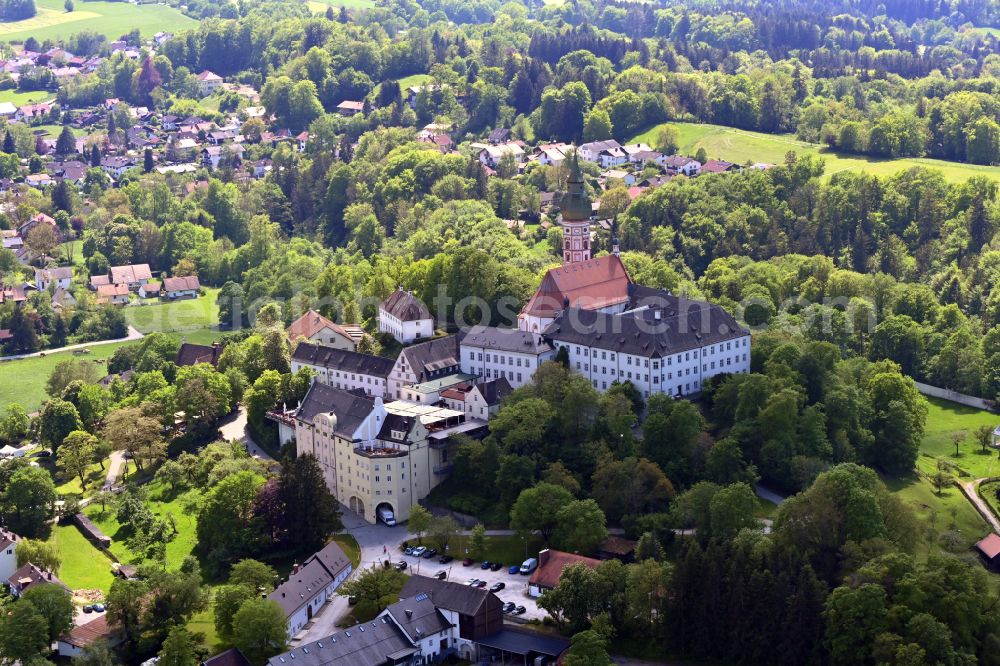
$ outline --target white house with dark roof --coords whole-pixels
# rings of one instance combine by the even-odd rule
[[[73,276],[72,267],[58,267],[54,268],[35,269],[35,287],[40,291],[46,291],[53,283],[57,288],[68,289],[71,285]]]
[[[392,368],[389,376],[388,393],[391,398],[399,399],[403,397],[403,387],[423,383],[457,373],[461,371],[457,336],[447,336],[408,346],[401,351]]]
[[[378,316],[379,331],[391,335],[402,344],[408,344],[415,341],[432,337],[434,332],[434,320],[426,305],[409,291],[403,290],[401,286],[379,305]]]
[[[279,585],[268,597],[279,604],[288,619],[288,635],[290,639],[298,634],[322,607],[331,600],[339,587],[350,575],[353,570],[351,561],[336,542],[331,542],[322,549],[310,557],[300,566],[296,564],[287,580]]]
[[[197,298],[201,287],[199,280],[197,276],[183,276],[181,277],[170,277],[162,279],[161,297],[169,300],[173,300],[189,298]]]
[[[505,378],[513,389],[530,383],[535,371],[544,361],[552,359],[555,354],[554,346],[539,333],[530,331],[483,326],[462,329],[458,334],[458,340],[462,372],[476,375],[486,380]]]

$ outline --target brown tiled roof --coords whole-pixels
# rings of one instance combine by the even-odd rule
[[[214,366],[218,363],[218,360],[222,350],[222,346],[218,343],[208,346],[189,343],[183,343],[178,352],[175,364],[179,366],[189,366],[201,363],[208,363]]]
[[[0,550],[4,549],[20,540],[19,536],[7,530],[0,528]]]
[[[168,292],[179,291],[197,290],[200,289],[200,283],[197,276],[186,276],[182,277],[169,277],[163,279],[163,289]]]
[[[113,296],[129,295],[129,289],[126,283],[117,283],[115,284],[103,284],[97,286],[97,293],[99,298],[109,298]]]
[[[384,310],[401,321],[413,321],[431,318],[431,314],[425,304],[408,291],[399,288],[381,303],[380,309]]]
[[[96,618],[85,624],[74,627],[68,635],[62,637],[61,641],[78,648],[83,648],[93,643],[98,640],[107,638],[117,630],[109,624],[107,615],[102,613]]]
[[[553,317],[567,306],[595,310],[626,302],[629,298],[628,289],[631,280],[624,265],[617,255],[608,255],[583,262],[571,263],[549,270],[543,278],[540,287],[522,311],[526,314],[543,317]]]
[[[354,344],[354,339],[347,330],[314,310],[310,309],[304,314],[293,322],[287,329],[287,334],[290,340],[294,341],[301,337],[308,339],[324,328],[328,328]]]
[[[8,583],[12,586],[17,588],[21,593],[34,586],[41,584],[53,584],[58,585],[68,590],[70,589],[51,572],[44,570],[29,562],[20,568],[8,579]]]
[[[529,584],[551,589],[557,587],[561,575],[564,569],[575,564],[582,564],[590,568],[595,568],[600,564],[600,560],[561,551],[547,549],[540,552],[538,557],[539,565],[529,579]]]

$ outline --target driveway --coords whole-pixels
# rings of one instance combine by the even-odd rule
[[[113,451],[110,456],[107,470],[106,479],[102,490],[109,490],[113,488],[120,475],[121,477],[122,468],[125,463],[124,451]]]
[[[479,563],[469,567],[462,567],[463,553],[449,564],[441,565],[436,557],[430,560],[403,555],[399,545],[404,541],[416,542],[416,537],[408,532],[405,526],[389,527],[380,523],[372,525],[366,522],[356,513],[341,505],[344,530],[354,536],[361,548],[361,561],[358,569],[382,566],[383,560],[388,559],[395,564],[405,560],[407,564],[406,574],[432,576],[443,570],[448,580],[465,584],[471,577],[487,580],[487,587],[502,581],[506,588],[496,594],[505,603],[509,601],[527,607],[523,619],[541,619],[547,615],[546,611],[538,608],[535,600],[527,595],[528,576],[508,575],[506,567],[496,572],[480,569]],[[290,645],[298,645],[322,639],[337,631],[337,623],[350,612],[346,597],[337,595],[316,614],[311,625],[292,640]],[[490,530],[487,534],[512,534],[512,530]]]
[[[6,361],[23,359],[41,356],[97,346],[134,340],[142,339],[145,335],[129,324],[127,336],[115,339],[95,341],[77,344],[25,354],[0,357],[0,361]]]
[[[220,422],[219,429],[225,441],[236,440],[244,444],[250,455],[256,458],[268,461],[272,461],[273,457],[256,444],[251,438],[247,431],[247,416],[245,406],[239,405],[238,410],[235,415],[231,415],[224,420]]]

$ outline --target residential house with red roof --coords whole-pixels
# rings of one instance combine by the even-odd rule
[[[561,575],[566,568],[573,565],[580,564],[592,569],[597,567],[601,562],[600,560],[571,553],[549,549],[544,549],[538,555],[538,565],[529,580],[529,595],[538,598],[546,591],[554,589],[558,586]]]

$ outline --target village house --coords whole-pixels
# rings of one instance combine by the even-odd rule
[[[109,648],[113,648],[121,644],[125,638],[125,632],[111,623],[106,613],[101,613],[97,617],[82,624],[75,625],[69,633],[59,638],[56,651],[60,657],[71,658],[81,655],[88,646],[98,641],[106,641]]]
[[[96,302],[100,305],[126,305],[129,301],[130,290],[126,284],[103,284],[96,287],[96,293],[97,297]]]
[[[523,162],[525,158],[525,153],[523,148],[517,141],[499,145],[488,145],[482,148],[479,153],[479,159],[482,164],[495,170],[500,164],[504,157],[509,155],[514,157],[515,163],[519,164]]]
[[[77,300],[70,290],[62,288],[56,288],[52,295],[51,304],[52,308],[58,310],[71,308],[76,306]]]
[[[138,297],[145,299],[155,298],[159,297],[162,286],[161,282],[152,280],[142,285],[141,285],[137,291]]]
[[[674,155],[668,157],[664,160],[663,165],[669,172],[683,174],[689,177],[693,177],[698,175],[702,167],[701,163],[692,158]]]
[[[345,100],[336,105],[336,112],[343,117],[352,117],[364,112],[365,103],[362,101]]]
[[[50,285],[54,284],[57,288],[68,289],[71,285],[73,276],[72,267],[58,267],[54,268],[35,269],[35,286],[37,290],[42,291],[48,290]]]
[[[317,344],[340,349],[355,351],[358,343],[364,334],[362,330],[354,325],[348,328],[335,323],[314,310],[310,309],[300,317],[290,324],[286,330],[289,340],[294,343],[302,339]]]
[[[348,349],[301,342],[296,347],[291,356],[291,368],[293,373],[306,366],[314,372],[321,383],[344,390],[360,390],[370,396],[386,397],[390,374],[394,366],[394,360]]]
[[[208,146],[202,149],[201,153],[204,166],[209,167],[214,170],[218,168],[222,160],[228,156],[234,163],[238,163],[242,161],[245,150],[241,144],[228,144],[223,146]]]
[[[399,343],[408,344],[417,340],[432,337],[434,332],[434,320],[430,312],[424,303],[410,292],[400,287],[380,304],[378,310],[378,324],[380,332],[391,334]]]
[[[8,120],[13,118],[17,112],[17,107],[13,103],[9,102],[0,102],[0,117]]]
[[[15,598],[19,598],[23,593],[32,588],[40,585],[51,584],[57,585],[70,592],[68,587],[61,581],[50,571],[45,570],[29,562],[15,571],[6,581],[10,592]]]
[[[125,172],[138,166],[136,162],[133,158],[126,156],[106,156],[101,158],[100,167],[108,176],[114,179],[120,179]]]
[[[305,560],[301,566],[295,564],[288,579],[267,596],[280,605],[288,621],[288,635],[290,639],[298,634],[322,607],[333,598],[340,585],[349,577],[353,570],[351,561],[336,542],[331,542],[322,549]]]
[[[149,264],[136,264],[132,265],[113,266],[109,268],[109,284],[116,285],[125,285],[129,291],[137,291],[140,286],[150,281],[152,277]]]
[[[25,240],[35,228],[41,225],[45,225],[49,226],[58,232],[56,221],[51,217],[43,213],[38,213],[20,226],[18,228],[18,235]]]
[[[184,276],[182,277],[170,277],[162,279],[162,287],[160,293],[161,297],[167,300],[175,300],[189,298],[197,298],[201,287],[199,280],[197,276]]]
[[[209,95],[216,91],[223,83],[224,79],[220,76],[208,70],[205,70],[196,76],[200,93],[203,97]]]
[[[609,140],[590,142],[582,144],[578,147],[579,156],[586,161],[598,163],[603,168],[607,169],[628,162],[628,156],[621,145],[616,140],[610,139]]]
[[[42,118],[49,115],[52,109],[52,102],[42,102],[39,103],[23,105],[18,108],[14,115],[15,120],[21,122],[38,118]]]
[[[710,160],[701,166],[700,173],[705,174],[710,174],[734,172],[742,171],[741,167],[734,163],[722,160]]]

